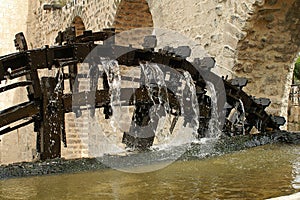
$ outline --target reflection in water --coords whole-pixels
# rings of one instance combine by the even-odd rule
[[[0,199],[113,199],[224,199],[262,199],[289,194],[299,191],[299,154],[300,146],[276,145],[268,145],[204,160],[200,160],[181,162],[176,162],[164,169],[148,173],[134,174],[121,172],[114,170],[106,170],[93,172],[55,176],[50,176],[15,179],[0,181]]]

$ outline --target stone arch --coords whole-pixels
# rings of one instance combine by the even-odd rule
[[[75,27],[76,36],[82,35],[85,30],[85,26],[83,21],[81,17],[77,16],[76,15],[72,22],[71,26]]]
[[[272,0],[265,0],[259,5],[255,5],[251,16],[248,20],[244,28],[247,34],[243,39],[239,41],[236,50],[236,60],[234,68],[236,75],[246,77],[250,80],[245,90],[255,96],[262,97],[262,96],[270,98],[272,103],[268,110],[271,113],[287,117],[287,111],[290,85],[292,81],[293,65],[294,59],[299,51],[300,41],[300,17],[298,13],[300,12],[300,0],[288,0],[284,1]]]
[[[124,31],[126,31],[131,29],[147,27],[153,27],[153,22],[151,13],[149,7],[148,2],[145,0],[138,0],[140,1],[132,0],[122,0],[119,4],[117,9],[113,26],[116,30],[117,33]]]

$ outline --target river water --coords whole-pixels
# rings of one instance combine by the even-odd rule
[[[289,194],[300,191],[300,146],[282,145],[266,145],[233,153],[201,160],[185,161],[178,161],[160,170],[147,173],[127,173],[109,169],[91,172],[25,178],[13,179],[9,179],[0,181],[0,199],[73,199],[185,199],[262,199]]]

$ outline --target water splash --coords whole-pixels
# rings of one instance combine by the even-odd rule
[[[191,76],[188,72],[182,72],[167,70],[167,68],[158,64],[152,63],[140,63],[140,72],[143,79],[142,83],[147,89],[149,98],[152,103],[149,113],[150,120],[146,127],[137,127],[136,131],[149,131],[155,134],[154,144],[152,149],[165,151],[170,153],[168,155],[164,154],[160,155],[161,159],[174,160],[184,153],[195,140],[198,133],[199,123],[199,114],[200,114],[195,84]],[[109,120],[107,120],[113,130],[107,133],[109,131],[102,119],[98,120],[89,118],[89,150],[95,157],[124,154],[131,153],[126,151],[124,144],[120,144],[120,138],[118,134],[124,132],[120,127],[121,121],[128,121],[129,114],[125,114],[122,108],[121,95],[121,78],[120,67],[117,61],[103,58],[101,64],[103,65],[98,65],[100,71],[106,72],[109,87],[110,101],[110,105],[113,111]],[[164,96],[167,91],[172,91],[180,105],[180,117],[173,132],[169,129],[172,123],[172,118],[174,119],[170,112],[171,109],[169,99]],[[209,89],[211,91],[215,115],[213,115],[216,121],[218,120],[217,109],[217,97],[212,83]],[[122,168],[117,161],[115,161],[106,156],[103,161],[118,168]],[[167,79],[166,76],[170,71],[171,78]],[[207,138],[218,138],[211,134]],[[89,72],[88,79],[93,74]],[[138,161],[130,160],[133,164]],[[173,72],[178,74],[173,76]],[[209,142],[205,142],[210,147]]]

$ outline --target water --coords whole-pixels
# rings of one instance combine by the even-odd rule
[[[207,135],[206,133],[206,137],[216,139],[220,137],[222,133],[222,128],[220,118],[219,120],[220,114],[218,108],[218,97],[217,97],[215,88],[213,83],[206,81],[208,92],[210,92],[211,101],[212,105],[212,114],[211,118],[209,122],[209,129]]]
[[[155,147],[162,148],[166,148],[172,145],[178,145],[190,143],[195,139],[194,135],[197,133],[199,110],[195,88],[191,75],[186,71],[182,75],[177,72],[169,71],[168,67],[152,63],[147,63],[143,64],[140,64],[142,73],[144,78],[144,83],[148,90],[148,94],[154,104],[154,98],[158,98],[159,103],[151,107],[150,114],[150,122],[148,126],[150,127],[151,131],[155,132]],[[167,113],[171,111],[168,99],[164,99],[162,92],[168,89],[170,90],[175,94],[177,99],[180,103],[180,107],[181,116],[176,116],[179,118],[175,119]],[[157,97],[155,97],[152,87],[155,86],[159,87]],[[177,122],[174,128],[172,126],[172,120]],[[174,83],[176,83],[176,87],[174,87]],[[168,79],[167,76],[171,76]],[[184,120],[187,123],[183,123]]]
[[[241,124],[242,128],[242,134],[245,135],[245,128],[244,130],[245,121],[246,117],[245,119],[245,112],[244,105],[241,99],[239,99],[239,101],[242,111],[241,115],[239,121],[240,119],[239,123]]]
[[[120,68],[117,61],[115,60],[104,60],[102,64],[104,72],[107,74],[108,81],[109,87],[110,99],[111,103],[110,104],[112,111],[111,121],[110,123],[113,130],[115,133],[117,130],[117,128],[121,128],[118,123],[121,121],[123,115],[122,114],[121,104],[120,97],[121,83]]]
[[[73,199],[185,199],[262,199],[289,194],[300,191],[297,185],[299,186],[299,154],[300,146],[276,145],[267,145],[251,149],[204,160],[184,161],[178,161],[161,170],[145,173],[136,174],[126,173],[114,170],[104,170],[92,172],[54,176],[34,177],[30,178],[12,179],[0,181],[0,199]]]
[[[163,143],[167,141],[170,134],[169,130],[164,128],[166,125],[171,123],[167,113],[170,109],[168,99],[164,100],[162,96],[162,90],[167,91],[167,86],[165,82],[164,74],[161,68],[156,64],[152,63],[148,63],[140,64],[142,74],[144,78],[144,84],[148,90],[148,94],[154,106],[151,107],[149,114],[150,119],[146,129],[143,128],[144,130],[149,132],[149,135],[155,134],[156,139],[158,143]],[[158,101],[158,104],[155,104],[155,92],[152,87],[158,87],[157,97]]]

